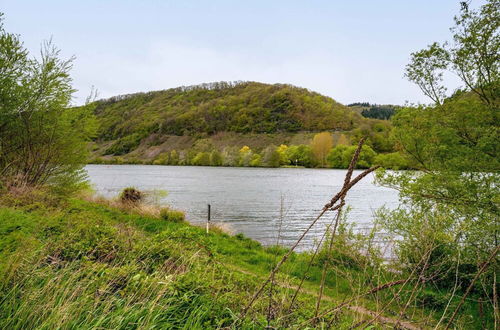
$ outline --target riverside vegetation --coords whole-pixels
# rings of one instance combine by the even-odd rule
[[[416,83],[434,103],[400,108],[390,119],[392,147],[418,171],[388,171],[364,159],[367,148],[376,148],[376,139],[367,132],[354,133],[354,121],[377,123],[316,94],[328,106],[307,108],[302,121],[275,121],[291,131],[318,130],[307,139],[318,166],[328,166],[329,162],[340,161],[348,168],[343,186],[309,225],[305,235],[323,215],[332,220],[313,251],[300,254],[280,246],[280,229],[286,220],[283,212],[278,222],[276,246],[264,247],[241,234],[231,235],[213,226],[209,233],[186,222],[181,212],[146,202],[147,195],[130,187],[115,200],[100,199],[87,192],[83,168],[89,155],[85,147],[92,140],[97,151],[115,147],[120,139],[141,132],[137,151],[156,136],[151,126],[180,139],[191,138],[179,129],[196,134],[203,132],[202,141],[216,142],[219,133],[201,111],[234,111],[226,104],[213,103],[185,108],[188,121],[182,122],[182,113],[169,113],[157,123],[155,108],[141,108],[141,118],[122,112],[131,121],[106,121],[101,112],[120,113],[113,105],[139,100],[133,96],[104,106],[90,100],[85,106],[71,107],[71,61],[60,60],[58,50],[49,43],[43,46],[40,59],[31,58],[16,34],[8,33],[0,23],[0,327],[8,329],[45,328],[341,328],[420,328],[499,329],[500,319],[498,297],[499,247],[499,106],[500,0],[490,0],[477,10],[472,10],[464,3],[452,29],[452,42],[434,44],[413,54],[405,72],[408,79]],[[378,183],[400,190],[402,207],[393,211],[379,210],[371,233],[355,232],[346,221],[345,195],[364,175],[376,170]],[[249,108],[246,119],[237,122],[227,134],[279,134],[282,126],[269,126],[257,116],[278,116],[280,107]],[[227,88],[158,92],[178,95],[182,104],[184,93],[219,94],[256,85],[248,82]],[[464,84],[449,96],[442,82],[444,70],[454,71]],[[382,243],[376,243],[373,236],[382,230],[392,247],[394,259],[384,260]],[[341,133],[354,147],[332,141],[331,126],[313,126],[342,122]],[[272,158],[281,162],[287,151],[274,150]],[[297,90],[289,86],[258,85],[263,88]],[[369,167],[353,179],[354,167]],[[276,148],[291,149],[295,143],[279,143]],[[252,124],[247,131],[238,131],[245,120]],[[251,127],[261,122],[263,126],[252,132]],[[238,147],[239,154],[253,149]],[[342,144],[343,152],[332,152]],[[105,138],[102,132],[117,133]]]

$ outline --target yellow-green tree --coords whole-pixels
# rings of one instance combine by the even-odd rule
[[[340,134],[340,135],[336,144],[337,145],[350,145],[350,142],[348,138],[345,134]]]
[[[321,167],[324,167],[326,164],[326,158],[330,150],[333,146],[333,141],[331,133],[327,132],[323,132],[315,135],[311,143],[311,147],[315,158]]]
[[[242,166],[250,166],[250,163],[252,160],[253,153],[251,149],[247,146],[243,146],[239,151],[239,165]]]
[[[280,157],[280,165],[289,165],[290,161],[287,154],[288,146],[284,144],[282,144],[275,150],[279,153]]]

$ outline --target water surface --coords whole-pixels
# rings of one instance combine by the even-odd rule
[[[144,191],[161,190],[168,190],[168,196],[161,198],[160,203],[185,211],[189,221],[193,223],[205,223],[207,216],[207,204],[211,204],[212,212],[212,221],[226,223],[236,232],[240,232],[267,245],[276,243],[280,214],[283,214],[281,234],[282,244],[290,246],[318,214],[322,208],[342,186],[346,171],[329,169],[279,168],[242,168],[136,165],[88,165],[86,169],[90,179],[98,193],[108,197],[116,197],[123,188],[132,186]],[[383,205],[394,209],[398,204],[398,193],[394,190],[378,186],[373,183],[373,175],[369,175],[350,190],[346,202],[351,208],[347,219],[359,228],[369,228],[373,220],[373,212]],[[326,214],[305,239],[302,249],[312,245],[322,233],[334,215],[333,212]],[[362,171],[355,171],[354,176]]]

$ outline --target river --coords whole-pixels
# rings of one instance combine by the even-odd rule
[[[168,195],[158,199],[159,203],[185,211],[188,221],[195,223],[205,223],[207,216],[207,204],[211,204],[211,216],[213,222],[222,222],[236,233],[240,232],[266,245],[276,244],[278,229],[281,222],[281,244],[290,246],[318,214],[324,205],[342,186],[346,170],[328,169],[284,168],[242,168],[181,166],[127,165],[87,165],[86,169],[90,180],[98,194],[108,197],[116,197],[123,188],[131,186],[144,191],[167,191]],[[398,206],[398,194],[395,190],[375,185],[373,175],[369,175],[356,185],[348,194],[346,202],[350,209],[346,219],[360,230],[369,230],[374,218],[374,211],[383,206],[394,208]],[[305,239],[300,249],[308,248],[319,238],[334,215],[331,211],[325,215]],[[362,171],[355,171],[354,175]]]

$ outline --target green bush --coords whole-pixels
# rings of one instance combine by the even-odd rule
[[[107,154],[118,155],[123,155],[128,153],[138,146],[141,140],[141,136],[137,133],[135,133],[121,138],[115,142],[112,146],[107,149],[105,153]]]
[[[269,145],[264,151],[263,155],[263,161],[265,166],[270,167],[279,167],[281,158],[279,157],[281,156],[277,149],[277,147],[273,145]]]
[[[308,145],[294,145],[289,147],[286,151],[286,155],[290,160],[291,164],[296,165],[308,167],[315,167],[317,164],[314,157],[311,147]]]
[[[185,221],[185,216],[184,212],[175,210],[171,210],[168,208],[164,208],[160,210],[160,217],[165,220],[167,221],[176,222],[181,222]]]
[[[398,152],[393,152],[395,153],[381,154],[377,155],[374,160],[374,164],[380,165],[385,168],[388,168],[396,170],[407,169],[409,168],[409,163],[407,159],[400,153]]]
[[[211,164],[210,153],[206,152],[200,152],[196,154],[196,155],[192,160],[192,165],[203,166],[210,166]]]
[[[358,146],[352,146],[338,145],[330,150],[327,159],[329,166],[333,168],[348,168],[351,160]],[[371,147],[367,145],[363,145],[356,167],[357,168],[369,168],[373,164],[376,154],[376,153]]]

